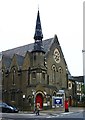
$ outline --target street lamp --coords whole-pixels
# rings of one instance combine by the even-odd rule
[[[82,50],[83,56],[83,69],[84,81],[84,85],[85,83],[85,50]]]
[[[35,111],[35,102],[36,94],[35,96],[36,91],[34,90],[32,90],[32,93],[34,97],[34,102],[33,100],[34,104],[34,113]]]
[[[23,95],[23,112],[24,110],[24,105],[25,95]]]
[[[23,95],[23,99],[25,99],[25,95]]]

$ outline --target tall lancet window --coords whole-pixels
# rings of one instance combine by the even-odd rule
[[[12,69],[11,73],[12,71],[12,84],[15,85],[16,75],[16,69],[13,65]]]
[[[56,66],[54,65],[52,65],[52,82],[55,83],[56,81]]]

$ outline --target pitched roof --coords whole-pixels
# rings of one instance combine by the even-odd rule
[[[12,60],[11,59],[10,57],[3,55],[2,58],[2,63],[3,65],[3,62],[7,69],[8,68],[9,68]]]
[[[28,50],[29,52],[32,52],[33,49],[34,48],[34,43],[28,44],[27,45],[21,46],[20,47],[14,48],[13,49],[10,49],[2,52],[2,55],[7,56],[9,57],[12,58],[14,54],[17,54],[17,62],[18,62],[18,64],[20,66],[22,65],[23,58]],[[51,45],[54,43],[54,41],[56,39],[57,43],[60,47],[64,60],[64,61],[66,65],[67,66],[61,47],[59,43],[58,39],[56,35],[54,36],[54,38],[47,39],[42,41],[43,47],[44,47],[44,50],[45,52],[48,53],[48,51],[50,50]],[[21,57],[21,56],[23,56]],[[21,58],[21,59],[20,59]]]
[[[84,82],[84,76],[75,76],[73,77],[75,81],[80,82]]]
[[[84,76],[68,76],[68,79],[75,82],[84,82]]]
[[[25,56],[25,55],[27,51],[31,52],[33,50],[34,44],[35,43],[30,43],[32,44],[29,44],[15,48],[8,50],[2,52],[2,55],[9,56],[11,58],[12,58],[14,54],[21,55],[21,56]],[[49,38],[51,39],[47,39],[42,41],[45,52],[49,51],[49,49],[51,45],[53,42],[54,38]]]
[[[19,66],[22,66],[24,59],[24,57],[19,55],[15,54],[17,62]]]

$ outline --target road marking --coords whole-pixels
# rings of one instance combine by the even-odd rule
[[[62,116],[72,114],[74,112],[69,112],[67,113],[60,113],[59,115],[57,114],[50,115],[45,118],[50,118]]]

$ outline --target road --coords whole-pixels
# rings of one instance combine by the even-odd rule
[[[75,117],[75,120],[85,120],[85,111],[78,111],[76,112],[70,112],[64,113],[66,112],[62,113],[47,113],[49,114],[45,113],[40,113],[40,115],[38,116],[35,114],[31,113],[27,114],[29,113],[0,113],[0,117],[2,117],[2,119],[0,119],[1,120],[43,120],[41,119],[46,120],[51,119],[52,120],[56,120],[54,119],[59,120],[65,119],[66,120],[66,119],[69,120],[73,120]]]

